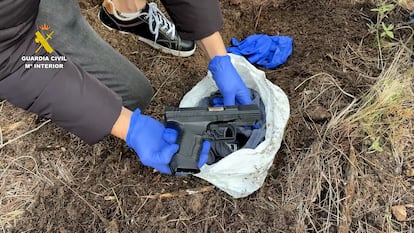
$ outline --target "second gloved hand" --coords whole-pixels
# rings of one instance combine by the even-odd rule
[[[160,173],[171,174],[169,164],[172,158],[179,148],[179,144],[176,144],[178,133],[176,130],[170,128],[166,128],[158,121],[148,116],[141,114],[140,110],[138,109],[133,112],[130,122],[130,124],[126,139],[126,142],[128,146],[134,149],[143,164],[159,171]],[[205,141],[202,146],[202,151],[201,149],[198,165],[200,168],[207,162],[210,145],[209,141]]]
[[[250,92],[231,62],[230,56],[226,55],[224,56],[215,56],[210,62],[208,68],[211,72],[216,83],[220,91],[224,98],[224,105],[228,106],[237,104],[252,104]]]
[[[144,165],[154,168],[160,172],[160,173],[171,174],[169,164],[173,156],[178,150],[179,146],[176,142],[178,134],[175,130],[167,128],[158,121],[148,116],[141,114],[140,110],[138,109],[133,112],[130,122],[130,124],[126,139],[126,142],[129,147],[133,148]]]

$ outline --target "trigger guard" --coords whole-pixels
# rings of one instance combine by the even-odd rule
[[[213,140],[218,140],[218,141],[222,140],[227,141],[231,141],[236,139],[236,130],[234,126],[230,124],[226,123],[220,123],[218,124],[208,124],[206,133],[207,131],[208,136],[212,137]],[[230,129],[231,135],[229,136],[227,136],[229,131]],[[222,132],[218,131],[223,128],[225,128]]]

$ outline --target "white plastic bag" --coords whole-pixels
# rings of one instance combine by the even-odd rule
[[[284,92],[277,86],[267,80],[263,71],[259,70],[252,65],[243,57],[236,55],[230,54],[232,62],[235,67],[248,87],[258,92],[264,104],[266,113],[266,131],[265,140],[254,149],[241,149],[232,153],[219,161],[211,165],[205,165],[201,168],[201,172],[194,175],[209,182],[235,198],[245,197],[251,194],[261,187],[267,175],[268,170],[272,164],[275,156],[280,147],[285,127],[289,118],[290,110],[288,98]],[[194,107],[198,105],[199,101],[217,91],[217,87],[209,71],[208,75],[203,79],[184,96],[179,107]]]

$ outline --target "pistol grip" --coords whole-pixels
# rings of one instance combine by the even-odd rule
[[[188,132],[184,131],[178,138],[179,150],[173,157],[170,163],[170,167],[172,174],[179,173],[184,174],[193,173],[197,173],[200,171],[198,165],[199,158],[203,140],[202,136]]]

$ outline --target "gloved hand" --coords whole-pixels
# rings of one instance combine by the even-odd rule
[[[173,156],[178,150],[179,146],[176,142],[179,133],[175,129],[166,128],[158,121],[148,116],[141,114],[141,112],[138,108],[134,112],[131,118],[126,140],[128,146],[134,149],[143,164],[154,168],[160,172],[160,173],[171,174],[169,164]],[[201,167],[207,162],[210,145],[209,141],[205,141],[202,148],[198,165]]]
[[[224,98],[224,105],[226,106],[238,104],[250,104],[252,103],[249,90],[244,83],[231,62],[230,56],[226,55],[224,56],[215,56],[209,63],[208,68],[211,72],[216,83],[220,91]]]

